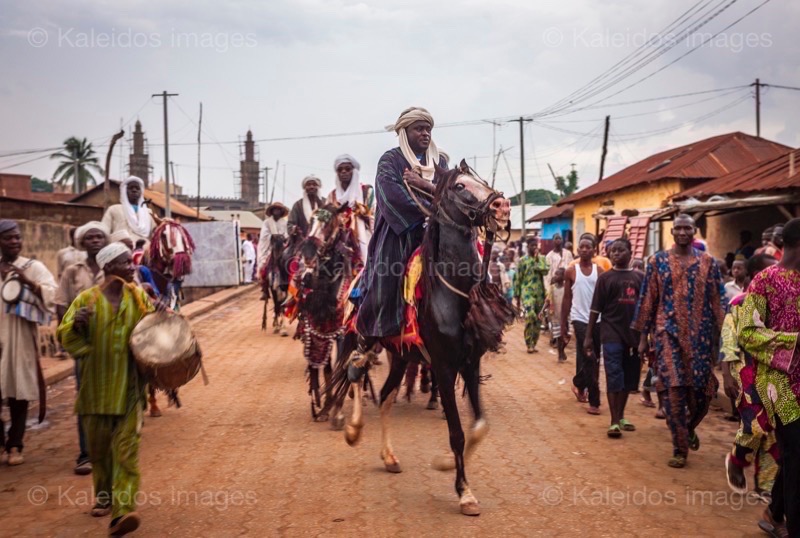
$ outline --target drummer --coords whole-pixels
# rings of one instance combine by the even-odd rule
[[[139,320],[154,309],[146,293],[132,282],[135,270],[130,249],[120,243],[111,243],[96,254],[97,264],[104,274],[105,283],[82,292],[71,305],[58,329],[58,336],[65,349],[81,363],[81,384],[76,405],[86,434],[96,500],[90,514],[96,517],[112,514],[109,535],[120,535],[134,531],[140,524],[135,502],[140,482],[138,455],[140,438],[139,429],[144,398],[144,383],[130,357],[129,337]]]
[[[62,320],[68,308],[80,293],[92,287],[103,283],[103,272],[97,263],[96,257],[99,251],[109,243],[109,229],[99,221],[91,221],[75,230],[75,244],[78,250],[85,252],[85,260],[76,263],[66,269],[61,277],[59,287],[55,297],[55,301],[58,319]],[[79,447],[80,451],[74,470],[75,474],[82,475],[90,474],[92,466],[87,451],[85,437],[79,416],[78,421]],[[80,373],[79,364],[76,360],[75,366],[76,382],[76,389],[80,389]]]

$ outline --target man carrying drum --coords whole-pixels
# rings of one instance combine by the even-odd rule
[[[96,500],[90,514],[98,518],[112,513],[109,534],[118,536],[134,531],[140,524],[135,502],[140,480],[138,457],[141,417],[145,397],[144,382],[130,356],[129,338],[134,328],[141,319],[155,309],[144,291],[133,283],[135,268],[130,250],[122,243],[111,243],[96,254],[97,264],[104,274],[104,285],[90,288],[79,295],[68,309],[58,330],[58,337],[65,349],[81,363],[81,382],[76,407],[86,434]]]

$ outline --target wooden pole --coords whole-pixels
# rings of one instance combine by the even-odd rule
[[[599,175],[598,182],[603,180],[604,174],[604,167],[607,154],[608,138],[609,134],[610,120],[610,115],[607,115],[605,119],[605,126],[603,142],[601,158]]]
[[[199,103],[199,119],[198,123],[197,146],[197,190],[196,211],[198,220],[200,216],[201,183],[201,136],[202,114],[202,102]]]

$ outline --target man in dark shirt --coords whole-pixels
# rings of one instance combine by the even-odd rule
[[[618,239],[610,246],[609,255],[613,264],[613,270],[601,274],[598,278],[593,298],[588,327],[583,345],[587,354],[592,352],[593,346],[592,329],[602,315],[601,336],[607,384],[607,394],[611,418],[611,424],[607,432],[609,437],[616,438],[621,437],[623,431],[635,431],[635,426],[623,417],[629,393],[638,389],[641,366],[637,349],[639,334],[631,328],[643,278],[642,273],[631,268],[631,243],[626,239]]]

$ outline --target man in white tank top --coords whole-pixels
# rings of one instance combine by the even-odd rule
[[[587,413],[599,416],[600,397],[599,388],[600,324],[595,325],[593,333],[594,350],[590,356],[585,353],[582,345],[585,338],[597,278],[603,271],[597,264],[592,263],[596,242],[592,234],[585,234],[581,237],[578,247],[579,263],[566,269],[561,319],[562,339],[565,345],[570,340],[568,320],[571,318],[576,337],[576,374],[573,380],[572,391],[580,402],[587,402],[587,392],[589,406]]]

